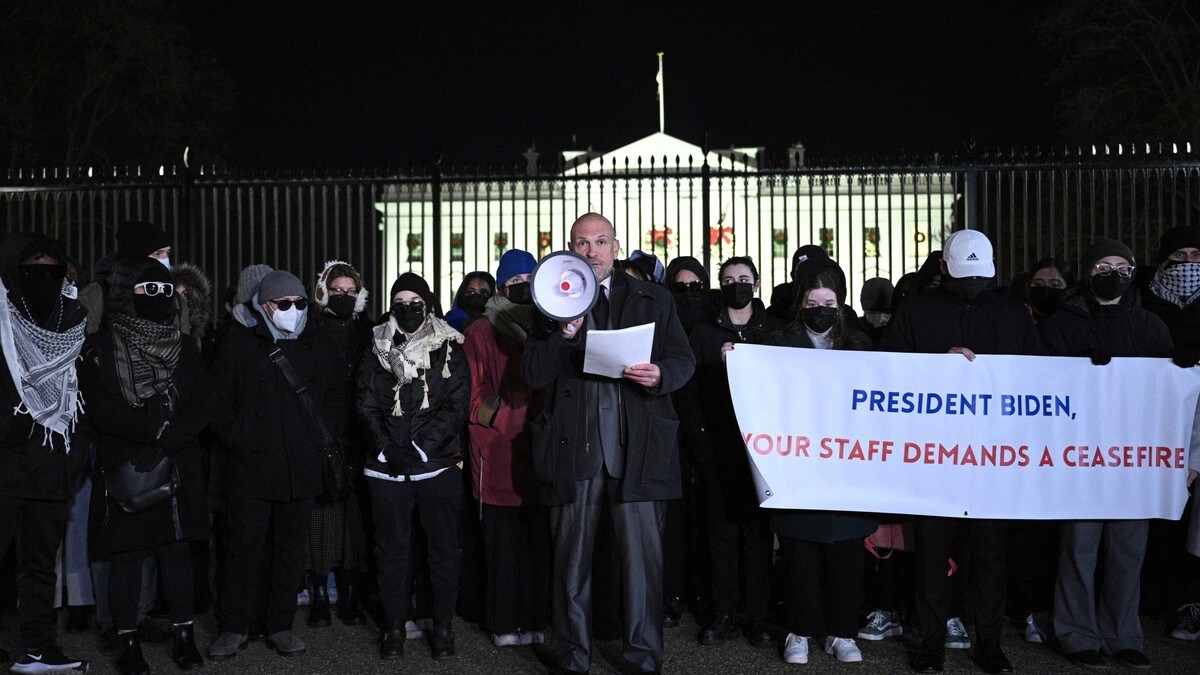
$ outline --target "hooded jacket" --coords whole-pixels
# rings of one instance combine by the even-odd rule
[[[20,392],[10,373],[10,364],[0,351],[0,407],[4,412],[0,414],[0,496],[42,500],[65,500],[86,471],[88,441],[78,439],[72,443],[73,452],[66,453],[61,439],[52,435],[53,449],[44,445],[46,429],[26,413],[16,414],[12,412],[22,403]],[[19,309],[22,305],[21,278],[19,268],[20,256],[27,246],[46,237],[32,233],[18,232],[7,235],[0,247],[0,278],[8,292],[8,302]],[[86,312],[78,302],[63,296],[61,308],[44,323],[62,333],[86,321]],[[85,425],[77,425],[76,432],[86,438],[90,433]]]

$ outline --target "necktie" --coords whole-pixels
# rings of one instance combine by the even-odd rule
[[[607,289],[601,285],[600,294],[593,309],[593,317],[595,320],[595,328],[603,330],[609,328],[609,303],[607,295]]]

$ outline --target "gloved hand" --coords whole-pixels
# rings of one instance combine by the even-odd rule
[[[1112,355],[1105,350],[1097,347],[1098,348],[1093,348],[1089,356],[1093,365],[1100,366],[1108,365],[1112,359]]]
[[[131,459],[131,463],[134,469],[139,472],[143,473],[150,472],[164,456],[162,448],[154,446],[145,446],[138,451]]]
[[[1172,362],[1176,365],[1182,368],[1188,368],[1196,366],[1200,361],[1200,350],[1190,348],[1182,347],[1175,350],[1171,357]]]

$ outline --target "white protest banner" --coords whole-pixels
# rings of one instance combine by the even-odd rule
[[[731,394],[763,506],[979,518],[1044,519],[1088,519],[1179,518],[1186,502],[1187,452],[1200,389],[1200,368],[1180,369],[1166,359],[1118,358],[1101,367],[1084,358],[979,355],[973,362],[958,354],[899,354],[738,345],[727,357]]]

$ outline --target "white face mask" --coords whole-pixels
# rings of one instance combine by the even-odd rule
[[[172,268],[169,256],[164,257],[160,258],[154,258],[152,255],[151,257],[161,263],[165,267],[169,270]]]
[[[272,316],[272,321],[279,329],[289,333],[294,331],[298,324],[301,315],[301,311],[293,305],[289,310],[275,310]]]

